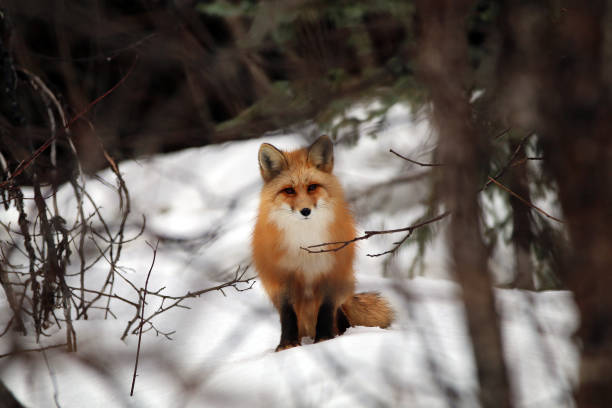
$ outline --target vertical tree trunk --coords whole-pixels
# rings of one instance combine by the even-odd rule
[[[568,286],[574,293],[581,315],[581,326],[578,333],[582,343],[580,383],[576,396],[579,407],[595,407],[612,406],[612,297],[610,293],[612,281],[612,108],[609,85],[604,82],[603,35],[605,9],[603,1],[575,2],[569,4],[563,21],[554,26],[552,47],[554,60],[550,61],[551,74],[541,78],[546,91],[540,103],[545,139],[544,146],[548,168],[558,181],[560,198],[572,244],[573,252],[566,279]]]
[[[507,112],[524,125],[532,127],[541,137],[545,157],[544,166],[558,183],[559,197],[571,243],[571,251],[563,268],[563,281],[572,290],[581,315],[581,326],[578,332],[582,349],[579,387],[576,393],[578,407],[597,407],[612,406],[612,285],[612,113],[610,65],[610,37],[605,37],[604,30],[611,22],[610,10],[606,11],[606,2],[599,0],[584,1],[567,0],[557,12],[538,3],[505,4],[503,9],[505,45],[502,58],[507,63],[503,77],[507,83],[520,86],[507,86],[503,97],[509,102]]]
[[[481,172],[488,160],[486,140],[474,124],[466,83],[470,72],[465,24],[470,7],[470,1],[417,0],[417,11],[420,22],[419,54],[420,74],[428,87],[434,108],[434,121],[439,134],[439,148],[440,159],[445,165],[441,175],[442,189],[448,209],[453,212],[450,227],[450,242],[454,273],[461,286],[467,315],[468,330],[471,337],[480,387],[480,400],[483,407],[507,407],[511,405],[498,318],[495,308],[492,285],[487,263],[488,255],[482,240],[480,225],[481,212],[478,201],[478,189],[482,181]]]

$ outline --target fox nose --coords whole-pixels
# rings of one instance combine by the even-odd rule
[[[311,211],[309,208],[302,208],[300,211],[301,214],[306,217],[306,216],[310,215]]]

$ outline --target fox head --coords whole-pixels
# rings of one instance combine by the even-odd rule
[[[338,180],[332,175],[333,165],[333,144],[327,136],[320,136],[310,147],[288,152],[283,152],[267,142],[261,145],[258,156],[260,169],[264,184],[262,195],[270,206],[270,210],[283,212],[285,216],[295,220],[319,219],[323,217],[334,217],[331,208],[335,200],[343,200],[343,194]]]

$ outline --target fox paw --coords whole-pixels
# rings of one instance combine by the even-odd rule
[[[275,352],[277,352],[295,347],[300,346],[300,343],[297,341],[293,341],[295,342],[291,342],[283,343],[279,344],[275,350]]]

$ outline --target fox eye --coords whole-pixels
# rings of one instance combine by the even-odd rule
[[[291,195],[295,195],[296,193],[295,189],[292,187],[288,187],[282,190],[285,194]]]
[[[317,184],[311,184],[307,187],[307,191],[310,192],[314,191],[320,186]]]

